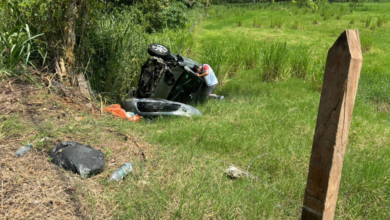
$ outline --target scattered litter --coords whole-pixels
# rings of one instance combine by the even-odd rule
[[[124,178],[126,176],[131,173],[133,169],[132,168],[132,164],[130,163],[126,163],[124,164],[113,172],[109,180],[110,182],[114,180],[118,182]]]
[[[213,94],[211,94],[207,97],[210,99],[224,100],[224,96]]]
[[[33,145],[30,144],[25,145],[27,146],[23,146],[16,151],[15,150],[15,155],[18,157],[22,156],[29,152],[31,150],[31,146]]]
[[[138,114],[136,114],[132,112],[127,112],[123,109],[121,107],[119,104],[113,104],[108,107],[107,107],[103,110],[110,112],[116,116],[123,118],[129,120],[127,121],[140,122],[141,120],[141,119]]]
[[[145,180],[142,180],[138,181],[139,185],[147,185],[148,184]]]
[[[234,179],[238,178],[242,178],[242,177],[246,176],[246,173],[240,169],[234,166],[229,166],[227,170],[225,172],[229,178]]]
[[[135,113],[133,112],[125,112],[127,118],[131,118],[131,117],[135,116]]]
[[[129,118],[128,117],[128,121],[139,122],[141,121],[141,117],[137,114],[133,116]]]
[[[80,121],[84,118],[81,116],[79,117],[75,117],[76,122],[77,121]]]
[[[51,154],[52,162],[56,165],[62,168],[76,172],[81,175],[82,178],[86,178],[92,175],[99,174],[104,170],[105,166],[105,158],[103,153],[99,150],[97,150],[89,146],[81,144],[76,142],[69,141],[67,142],[63,142],[56,145]]]
[[[51,139],[49,137],[45,137],[41,139],[40,142],[42,142],[46,140],[47,140]]]

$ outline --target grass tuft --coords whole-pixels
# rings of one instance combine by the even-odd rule
[[[287,43],[285,42],[276,42],[263,49],[262,65],[263,73],[263,80],[268,82],[269,81],[274,81],[282,78],[287,68],[286,69],[286,64],[288,53]]]
[[[297,30],[298,29],[302,26],[301,25],[299,21],[298,20],[294,20],[292,23],[292,28]]]
[[[271,19],[270,29],[271,28],[282,28],[283,26],[283,22],[282,18],[274,18],[276,19]]]
[[[354,17],[352,17],[349,23],[352,24],[354,24],[356,22],[356,18]]]
[[[370,15],[368,16],[367,16],[365,20],[365,24],[366,28],[370,27],[371,25],[372,20],[372,16]]]
[[[263,24],[261,20],[262,19],[257,18],[253,20],[253,27],[258,28],[262,28]]]
[[[371,50],[373,46],[373,40],[371,36],[369,36],[363,35],[361,38],[361,46],[362,52],[366,53],[371,51]]]
[[[311,55],[312,57],[311,51],[307,48],[301,45],[296,49],[294,50],[293,51],[291,58],[291,69],[292,75],[302,79],[306,79],[308,77],[309,71],[309,67],[311,60]]]

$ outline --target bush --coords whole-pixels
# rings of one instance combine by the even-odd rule
[[[184,28],[188,20],[188,17],[186,11],[187,11],[187,7],[181,2],[175,2],[162,12],[163,20],[166,27],[171,28]]]

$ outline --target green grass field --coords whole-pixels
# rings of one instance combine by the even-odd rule
[[[255,7],[250,5],[211,6],[200,19],[194,19],[195,26],[192,39],[185,29],[180,32],[170,31],[150,36],[145,42],[174,39],[167,44],[175,54],[178,45],[185,45],[183,55],[210,65],[216,71],[220,84],[215,93],[226,96],[224,101],[211,100],[203,105],[196,106],[204,116],[191,118],[173,117],[158,118],[149,122],[146,118],[140,123],[132,123],[107,116],[97,119],[85,114],[83,121],[69,120],[59,129],[53,121],[39,129],[39,135],[62,139],[69,133],[92,146],[98,145],[102,135],[109,128],[115,130],[108,134],[115,136],[115,131],[131,134],[157,148],[148,161],[134,160],[134,174],[118,184],[102,181],[114,168],[110,167],[103,173],[99,185],[104,188],[99,196],[105,201],[114,204],[111,211],[114,219],[300,219],[300,215],[307,178],[309,161],[320,97],[320,91],[327,51],[344,29],[359,29],[363,49],[363,65],[344,163],[335,219],[387,219],[390,214],[390,126],[389,102],[390,82],[390,28],[389,19],[390,3],[366,3],[350,11],[349,4],[338,4],[323,5],[314,12],[308,8],[287,4],[259,4]],[[248,172],[251,176],[235,180],[228,179],[224,172],[231,164]],[[0,128],[5,129],[23,130],[16,116]],[[283,48],[273,58],[266,59],[272,48]],[[91,195],[88,200],[92,207],[98,207],[98,200]],[[275,78],[263,78],[269,70],[277,71]],[[106,156],[110,156],[111,152],[107,149]],[[280,65],[273,69],[272,65]]]
[[[390,8],[390,4],[381,3],[366,11],[361,7],[339,19],[334,16],[325,20],[320,14],[286,6],[268,7],[257,10],[251,10],[222,6],[213,7],[209,11],[210,16],[197,26],[194,57],[217,68],[219,78],[223,83],[216,92],[227,97],[223,102],[211,101],[199,108],[205,116],[190,119],[176,118],[162,118],[152,123],[144,123],[140,125],[131,125],[131,129],[138,131],[144,139],[160,146],[157,156],[144,167],[150,174],[144,177],[149,184],[147,188],[139,188],[131,182],[122,185],[116,198],[120,205],[119,218],[135,218],[242,219],[299,219],[305,188],[310,154],[319,102],[320,93],[314,89],[311,81],[288,77],[288,66],[286,76],[277,82],[262,82],[261,49],[274,42],[286,41],[290,54],[294,54],[295,48],[305,47],[313,53],[309,78],[313,73],[313,67],[326,57],[327,51],[344,29],[358,29],[363,43],[368,38],[372,48],[364,54],[363,69],[347,147],[335,219],[386,219],[389,215],[389,199],[390,151],[387,147],[390,143],[389,113],[380,110],[378,102],[373,102],[378,94],[382,100],[388,100],[389,57],[390,28],[388,23],[374,30],[366,26],[365,20],[369,15],[375,19],[386,14]],[[231,164],[246,170],[258,177],[232,181],[225,176],[224,171]],[[270,28],[271,20],[281,20],[282,28]],[[262,28],[252,27],[255,19],[262,21]],[[123,194],[124,190],[130,190],[130,198]],[[312,22],[319,17],[319,23]],[[338,4],[333,7],[347,6]],[[294,20],[298,29],[293,27]]]

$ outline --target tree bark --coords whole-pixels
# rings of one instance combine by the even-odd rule
[[[78,17],[78,9],[83,0],[72,0],[66,12],[65,17],[65,26],[63,32],[63,52],[59,61],[65,63],[61,66],[62,71],[62,75],[65,76],[66,80],[72,80],[69,82],[74,82],[75,76],[74,72],[75,60],[74,49],[76,41],[76,33],[75,35],[76,24]]]

